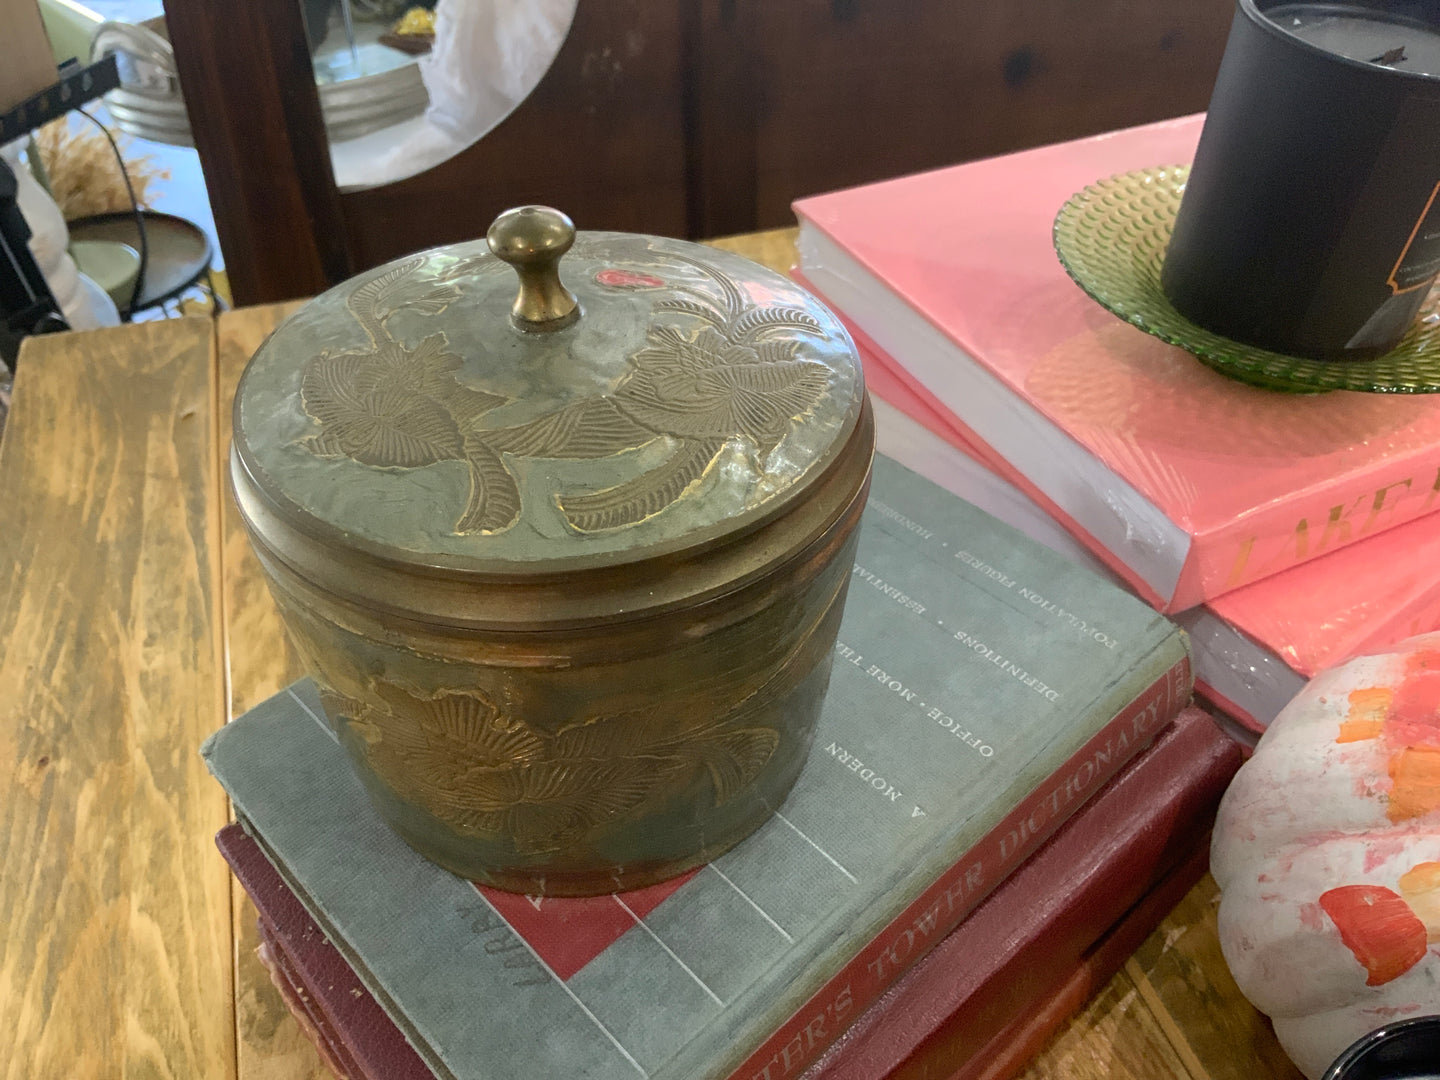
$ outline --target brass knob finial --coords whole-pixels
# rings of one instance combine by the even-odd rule
[[[550,207],[532,205],[507,210],[498,216],[488,230],[487,241],[491,251],[514,268],[519,278],[519,291],[512,308],[512,323],[525,332],[547,332],[562,329],[577,321],[580,313],[577,298],[562,284],[558,268],[560,259],[571,247],[575,238],[575,226],[567,215]]]

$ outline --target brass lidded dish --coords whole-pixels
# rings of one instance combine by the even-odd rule
[[[728,252],[637,234],[578,232],[559,211],[526,206],[500,216],[486,240],[433,250],[378,268],[316,298],[279,327],[254,356],[237,389],[231,471],[242,517],[292,638],[321,690],[328,721],[381,814],[420,853],[476,881],[537,895],[584,895],[645,886],[713,858],[759,826],[783,800],[805,760],[824,693],[873,458],[873,423],[854,346],[830,312],[787,279]]]

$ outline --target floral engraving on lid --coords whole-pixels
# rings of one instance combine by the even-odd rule
[[[430,315],[441,312],[461,294],[452,281],[475,268],[463,262],[436,279],[416,276],[424,260],[412,259],[354,290],[345,303],[370,340],[369,350],[319,354],[306,362],[301,385],[302,408],[320,428],[305,444],[318,457],[345,457],[378,469],[416,469],[447,461],[463,461],[469,470],[469,496],[453,527],[456,534],[503,532],[522,516],[522,498],[505,456],[581,460],[611,457],[665,438],[675,445],[668,457],[644,473],[605,489],[557,493],[554,498],[568,526],[580,533],[626,528],[664,511],[698,486],[732,440],[740,440],[757,476],[764,474],[763,462],[796,423],[813,413],[828,391],[829,368],[798,356],[801,334],[824,336],[820,322],[802,308],[755,306],[729,276],[698,261],[668,253],[697,272],[707,286],[675,285],[652,308],[679,318],[649,326],[646,345],[629,357],[630,369],[611,392],[583,400],[516,426],[485,427],[486,415],[511,399],[460,383],[461,358],[450,351],[445,333],[433,333],[412,347],[394,339],[387,320],[402,308]],[[610,267],[594,275],[598,285],[623,290],[667,288],[658,265],[654,274]]]

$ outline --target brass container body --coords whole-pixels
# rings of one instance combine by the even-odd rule
[[[276,330],[251,361],[237,391],[231,469],[237,504],[290,633],[320,688],[326,719],[381,814],[417,851],[460,874],[494,886],[541,895],[591,895],[655,883],[716,856],[761,824],[786,796],[806,758],[826,687],[873,456],[874,425],[853,345],[835,317],[791,281],[730,254],[661,238],[581,232],[557,211],[530,206],[501,215],[485,241],[420,253],[320,296]]]
[[[759,558],[798,535],[802,543],[734,589],[692,606],[631,620],[619,616],[581,628],[511,632],[421,623],[318,588],[280,555],[242,514],[291,638],[321,689],[326,717],[378,811],[408,843],[427,858],[477,882],[532,895],[579,896],[638,888],[670,878],[719,855],[753,831],[782,803],[806,760],[828,682],[868,484],[874,434],[868,411],[850,446],[817,494],[816,507],[840,505],[838,515],[803,514],[739,541]],[[704,557],[667,570],[667,575],[706,574]],[[644,568],[629,568],[630,585],[644,589]],[[537,599],[512,586],[517,610]],[[242,511],[256,509],[237,474]],[[363,590],[365,569],[357,566],[356,587]]]

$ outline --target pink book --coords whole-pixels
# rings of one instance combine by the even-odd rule
[[[1062,269],[1051,245],[1054,216],[1071,195],[1103,177],[1143,167],[1189,162],[1203,119],[1193,116],[799,200],[800,269],[811,286],[898,362],[903,381],[956,422],[987,459],[1002,459],[1050,502],[1067,527],[1143,596],[1164,611],[1181,611],[1440,508],[1440,399],[1347,393],[1292,395],[1252,388],[1216,374],[1189,355],[1119,320],[1086,296]]]
[[[1317,671],[1415,634],[1440,629],[1440,514],[1428,514],[1370,538],[1233,591],[1174,616],[1191,637],[1197,692],[1257,734]],[[1067,557],[1109,576],[1109,568],[1056,522],[1054,504],[1000,459],[988,459],[953,417],[925,400],[902,379],[897,364],[852,325],[876,411],[878,449]]]

